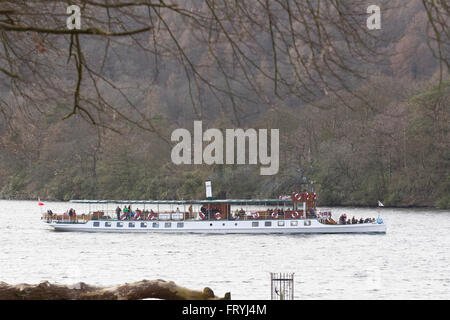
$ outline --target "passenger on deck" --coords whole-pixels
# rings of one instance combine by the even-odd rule
[[[239,218],[239,211],[237,208],[234,213],[234,217],[232,218],[237,219]]]
[[[129,215],[129,212],[127,206],[124,206],[123,211],[124,216],[125,214],[125,219],[128,219]]]
[[[349,218],[346,223],[347,224],[351,224],[351,220]]]
[[[364,222],[363,218],[360,218],[359,222],[360,224],[364,223]]]
[[[120,215],[122,210],[121,209],[118,205],[116,209],[117,210],[115,210],[117,218],[117,220],[120,220]]]
[[[207,209],[202,205],[200,209],[200,210],[206,218],[207,214]]]
[[[339,219],[339,224],[346,224],[346,216],[345,215],[341,215]]]
[[[353,216],[351,222],[352,224],[356,224],[357,222],[356,218]]]
[[[177,207],[176,212],[176,213],[180,213],[180,211],[179,207]]]

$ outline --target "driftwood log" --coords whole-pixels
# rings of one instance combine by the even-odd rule
[[[11,285],[4,282],[0,282],[0,300],[133,300],[151,298],[174,300],[230,300],[230,293],[226,293],[224,298],[216,297],[212,289],[205,287],[203,291],[195,290],[191,290],[177,285],[171,281],[159,280],[144,280],[132,283],[127,283],[120,285],[108,287],[100,287],[88,285],[82,282],[77,283],[73,285],[66,285],[52,284],[47,281],[42,282],[36,285],[25,284]]]

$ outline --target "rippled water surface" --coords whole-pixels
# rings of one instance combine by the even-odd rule
[[[49,229],[40,221],[40,209],[35,201],[12,201],[0,200],[0,280],[13,284],[22,283],[36,283],[43,280],[68,284],[80,281],[97,285],[107,285],[157,278],[174,281],[178,284],[193,289],[200,289],[209,285],[218,296],[230,291],[233,299],[270,299],[270,272],[295,272],[295,299],[450,299],[450,212],[425,209],[418,210],[382,208],[382,216],[387,223],[388,231],[386,235],[343,234],[339,235],[210,235],[180,234],[151,234],[65,233],[55,232]],[[334,218],[344,211],[348,216],[365,217],[377,217],[379,211],[371,209],[332,208]],[[45,209],[50,208],[59,211],[68,209],[68,203],[46,203]],[[71,204],[78,212],[82,212],[83,206]]]

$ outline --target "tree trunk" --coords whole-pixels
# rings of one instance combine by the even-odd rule
[[[174,282],[170,282],[159,279],[157,280],[144,280],[132,283],[127,283],[120,285],[108,287],[99,287],[88,285],[82,282],[72,285],[64,285],[52,284],[47,281],[42,282],[36,285],[25,284],[11,285],[0,281],[0,300],[69,300],[73,299],[80,300],[133,300],[151,298],[174,300],[230,300],[230,293],[226,293],[224,298],[216,297],[210,288],[204,288],[203,291],[193,290],[178,286]]]

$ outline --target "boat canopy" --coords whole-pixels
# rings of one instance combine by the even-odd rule
[[[185,200],[71,200],[70,202],[74,203],[93,204],[106,204],[110,203],[119,204],[151,204],[174,205],[201,204],[223,204],[221,203],[230,204],[259,204],[263,203],[267,204],[286,203],[290,203],[293,201],[289,198],[290,199],[225,199]]]

